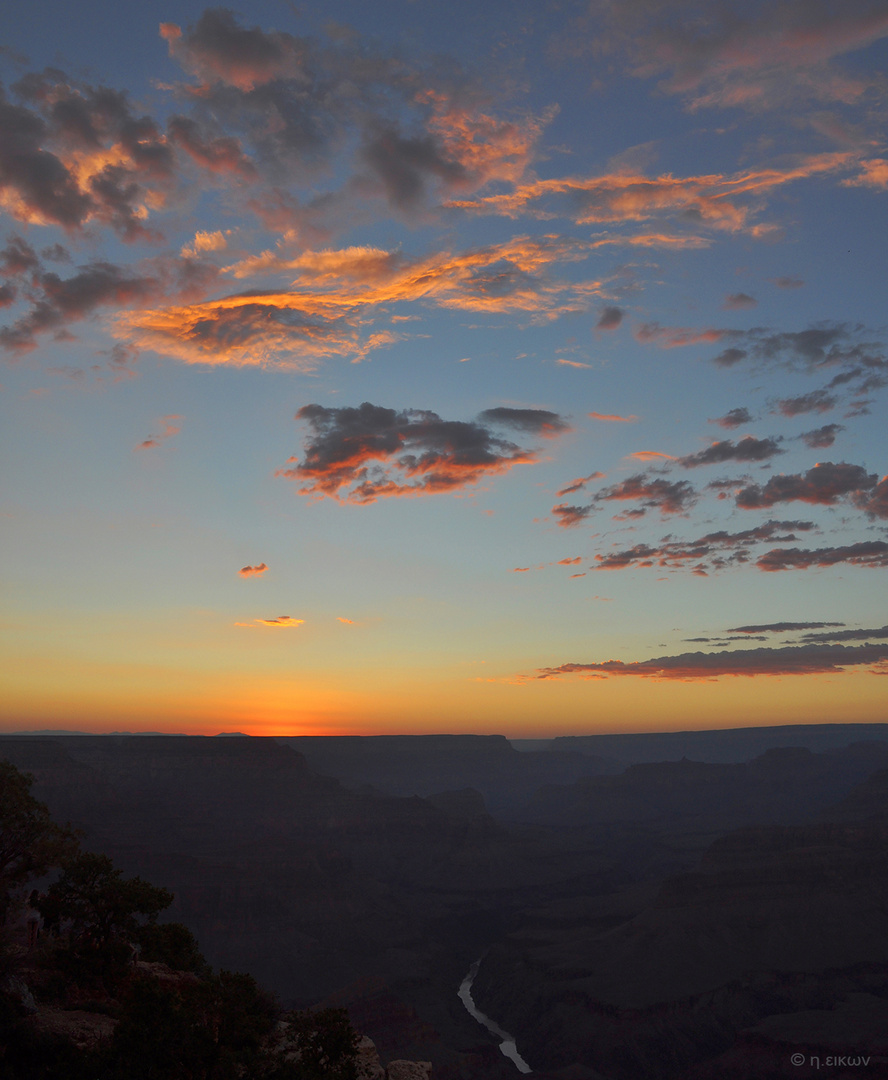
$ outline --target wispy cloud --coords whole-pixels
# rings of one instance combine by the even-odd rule
[[[161,418],[160,422],[161,428],[159,433],[150,436],[137,445],[134,449],[138,451],[153,449],[158,448],[166,440],[176,435],[181,431],[181,427],[177,422],[183,419],[182,415],[175,414],[171,414]]]
[[[616,414],[605,414],[597,412],[591,412],[587,414],[592,419],[605,422],[612,422],[633,423],[638,421],[638,416],[634,415],[630,415],[624,416]]]
[[[693,219],[696,225],[729,232],[747,231],[754,235],[770,232],[770,226],[754,225],[754,215],[748,199],[759,200],[768,192],[783,185],[812,176],[848,171],[859,158],[853,150],[797,157],[794,161],[739,173],[676,177],[669,174],[653,177],[633,172],[619,172],[590,177],[570,177],[534,180],[518,183],[507,193],[476,196],[469,199],[450,199],[446,205],[475,213],[496,214],[514,218],[524,215],[545,219],[566,218],[578,224],[641,222],[662,218],[683,221]]]
[[[661,77],[660,90],[683,96],[687,109],[738,108],[757,111],[779,108],[799,108],[811,102],[856,103],[879,86],[879,78],[840,66],[840,57],[864,48],[888,34],[888,18],[881,4],[866,0],[850,0],[838,8],[796,0],[781,0],[765,6],[738,5],[727,0],[711,3],[692,2],[681,5],[682,18],[676,18],[673,4],[652,4],[638,0],[593,0],[589,23],[574,28],[573,52],[582,47],[583,34],[587,46],[597,51],[623,52],[631,73],[640,78]]]

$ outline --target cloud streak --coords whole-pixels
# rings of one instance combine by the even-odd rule
[[[797,540],[797,533],[810,531],[815,527],[812,522],[800,521],[770,520],[757,527],[732,533],[726,530],[715,531],[693,540],[672,540],[668,538],[655,545],[641,543],[629,548],[595,556],[596,570],[622,570],[637,567],[689,570],[699,576],[704,576],[713,570],[720,570],[749,562],[752,557],[751,550],[755,545],[765,542],[791,542]]]
[[[579,225],[590,224],[640,222],[671,218],[683,222],[693,220],[696,225],[729,232],[747,231],[754,235],[763,235],[770,229],[754,224],[752,206],[743,199],[761,200],[766,193],[783,185],[813,176],[847,172],[859,159],[853,151],[802,156],[787,164],[738,173],[677,177],[667,174],[653,177],[631,172],[619,172],[590,177],[571,177],[534,180],[516,184],[509,193],[478,196],[471,199],[451,199],[445,205],[473,213],[502,215],[513,218],[527,214],[543,220],[565,218]]]
[[[590,663],[570,663],[540,669],[534,678],[544,680],[572,676],[588,679],[600,679],[614,677],[637,677],[665,681],[701,681],[727,676],[742,677],[839,674],[850,668],[863,666],[872,669],[888,660],[888,645],[871,645],[853,646],[811,645],[777,648],[768,647],[711,653],[695,652],[631,662],[614,660]]]
[[[813,549],[785,548],[772,550],[762,555],[757,561],[758,568],[767,572],[775,572],[789,570],[806,570],[810,568],[825,568],[843,564],[875,569],[888,567],[888,543],[881,541],[866,541],[853,544]]]

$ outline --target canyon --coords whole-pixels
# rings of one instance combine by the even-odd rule
[[[867,1076],[880,1075],[888,981],[888,725],[843,732],[840,725],[737,733],[693,732],[663,760],[663,736],[625,736],[621,745],[558,740],[518,750],[499,736],[393,736],[362,739],[55,735],[0,737],[0,755],[36,777],[34,794],[85,834],[84,847],[111,855],[118,865],[176,893],[169,917],[190,926],[214,966],[249,972],[290,1006],[345,1005],[356,1028],[372,1038],[382,1058],[431,1061],[434,1080],[498,1080],[518,1075],[494,1036],[469,1015],[456,993],[472,963],[482,958],[471,989],[476,1007],[513,1035],[533,1075],[571,1080],[741,1076],[752,1055],[777,1061],[800,1046],[872,1054]]]

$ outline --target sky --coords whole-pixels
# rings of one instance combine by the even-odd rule
[[[32,0],[0,15],[0,343],[3,731],[57,729],[279,734],[499,733],[514,737],[888,719],[888,476],[884,407],[888,377],[885,238],[888,189],[888,1],[591,0],[254,2],[245,10],[152,0],[134,4]]]

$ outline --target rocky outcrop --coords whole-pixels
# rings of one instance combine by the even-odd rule
[[[395,1060],[390,1063],[387,1072],[387,1080],[428,1080],[432,1071],[432,1066],[430,1062],[414,1062],[403,1060]]]

